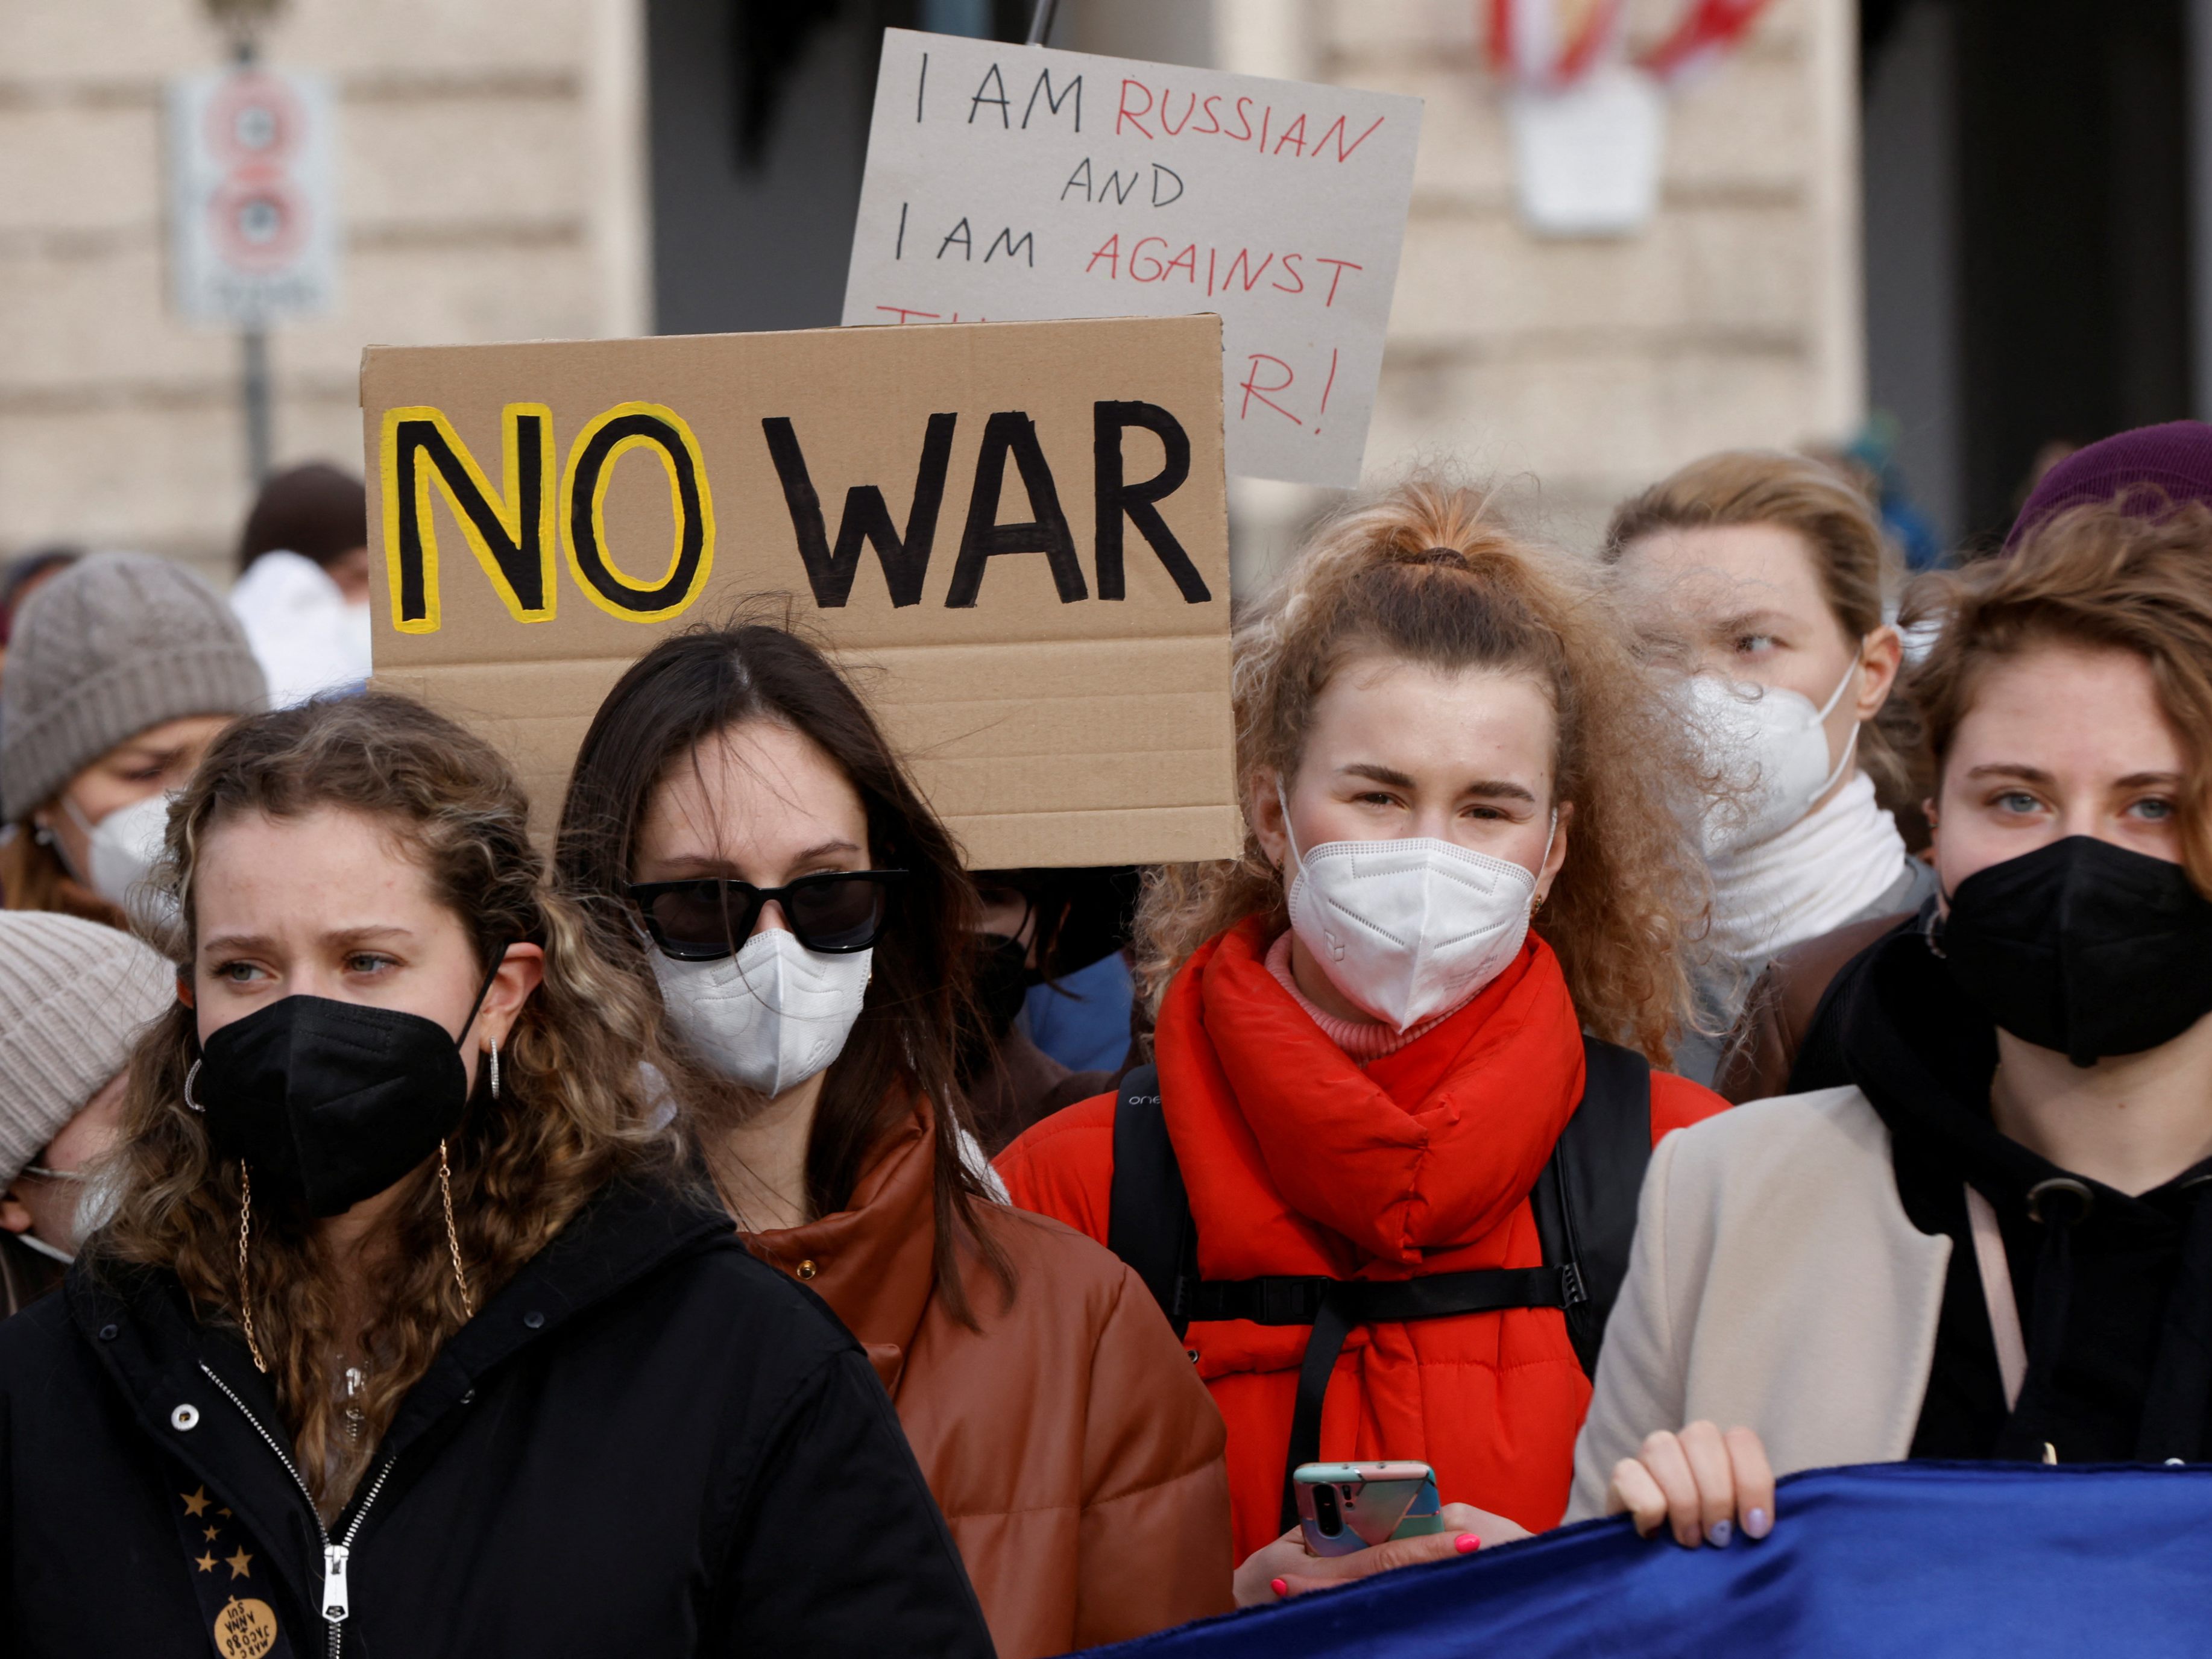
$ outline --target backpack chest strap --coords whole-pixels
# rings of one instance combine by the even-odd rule
[[[1267,1326],[1311,1326],[1299,1373],[1282,1492],[1281,1525],[1286,1530],[1298,1521],[1292,1475],[1298,1466],[1318,1461],[1322,1413],[1334,1365],[1354,1326],[1376,1322],[1411,1322],[1516,1309],[1566,1309],[1585,1299],[1577,1269],[1572,1263],[1523,1269],[1487,1269],[1437,1274],[1402,1280],[1338,1279],[1322,1277],[1273,1276],[1233,1281],[1201,1280],[1189,1288],[1191,1321],[1243,1320]]]
[[[1353,1325],[1389,1322],[1413,1322],[1464,1314],[1524,1308],[1566,1308],[1583,1298],[1573,1264],[1518,1269],[1487,1269],[1437,1274],[1402,1280],[1338,1279],[1326,1277],[1271,1276],[1240,1280],[1202,1280],[1192,1286],[1187,1316],[1192,1322],[1237,1320],[1273,1327],[1315,1325],[1327,1305],[1336,1305]]]

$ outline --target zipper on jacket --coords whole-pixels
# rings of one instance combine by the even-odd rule
[[[322,1521],[313,1496],[289,1452],[216,1371],[202,1361],[200,1370],[232,1403],[284,1466],[306,1502],[322,1547],[325,1571],[321,1613],[329,1630],[327,1651],[331,1659],[339,1659],[343,1645],[343,1624],[349,1615],[348,1568],[352,1546],[371,1508],[389,1477],[393,1460],[386,1456],[341,1540],[334,1541]]]

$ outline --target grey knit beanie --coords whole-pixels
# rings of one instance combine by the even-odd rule
[[[0,1185],[12,1181],[94,1095],[123,1069],[138,1033],[176,1000],[176,970],[156,952],[131,934],[74,917],[46,912],[0,911]]]
[[[198,576],[170,561],[137,554],[99,554],[84,559],[36,591],[12,629],[4,679],[0,681],[0,805],[9,819],[20,819],[50,799],[76,774],[118,744],[155,726],[194,714],[243,714],[263,707],[266,681],[225,600]]]

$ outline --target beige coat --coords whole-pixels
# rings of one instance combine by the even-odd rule
[[[1757,1430],[1779,1475],[1814,1467],[1900,1460],[1909,1452],[1929,1371],[1951,1241],[1918,1232],[1905,1215],[1895,1186],[1888,1132],[1862,1093],[1848,1087],[1748,1103],[1668,1137],[1655,1152],[1644,1188],[1628,1276],[1608,1325],[1591,1405],[1577,1443],[1569,1521],[1603,1513],[1611,1469],[1650,1433],[1701,1419]]]

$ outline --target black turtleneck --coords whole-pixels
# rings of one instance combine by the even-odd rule
[[[1902,1206],[1916,1228],[1953,1240],[1929,1383],[1911,1452],[1915,1458],[2043,1460],[2046,1445],[2063,1462],[2197,1460],[2212,1449],[2212,1160],[2136,1198],[2065,1171],[1996,1130],[1988,1103],[1996,1052],[1992,1024],[1962,995],[1917,931],[1904,930],[1856,960],[1836,994],[1836,1034],[1850,1074],[1889,1128]],[[2017,1410],[2008,1414],[1963,1193],[1971,1182],[1996,1211],[2030,1361]],[[2045,1189],[2033,1219],[2030,1193],[2055,1179],[2079,1186]]]

